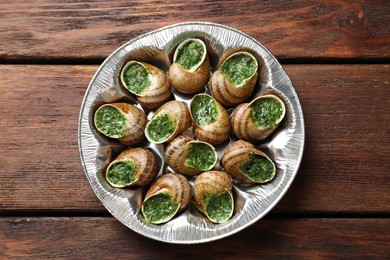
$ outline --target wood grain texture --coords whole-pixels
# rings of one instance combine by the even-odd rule
[[[390,67],[385,65],[288,65],[285,67],[299,96],[303,109],[306,128],[306,139],[305,150],[300,170],[291,188],[273,212],[318,213],[390,213],[390,177],[389,173],[390,151],[390,98],[388,94],[390,78]],[[2,114],[0,122],[0,133],[4,137],[0,139],[1,164],[0,173],[0,211],[67,211],[88,212],[105,211],[90,187],[83,172],[80,161],[77,143],[77,126],[80,106],[87,86],[97,68],[96,66],[75,66],[1,65],[0,70],[0,110]]]
[[[203,244],[191,245],[176,245],[163,243],[146,238],[125,227],[113,218],[0,218],[0,257],[7,258],[13,257],[19,259],[24,258],[45,259],[49,258],[62,259],[102,259],[122,259],[179,259],[196,257],[200,259],[256,259],[260,257],[275,258],[303,258],[307,259],[352,258],[366,259],[374,257],[384,259],[390,255],[390,219],[265,219],[232,236],[216,241]]]
[[[265,1],[246,0],[242,1],[210,1],[196,0],[180,2],[176,1],[127,0],[109,1],[105,0],[89,1],[34,0],[30,2],[5,0],[0,3],[0,60],[37,59],[103,59],[122,44],[139,35],[171,24],[190,21],[206,21],[224,24],[238,29],[252,36],[267,46],[278,58],[390,58],[390,3],[385,0],[364,1],[346,0],[317,1],[297,0],[281,1],[277,0]]]

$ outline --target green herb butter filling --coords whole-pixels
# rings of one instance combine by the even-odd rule
[[[132,62],[127,66],[125,67],[123,72],[122,75],[122,80],[125,87],[131,92],[137,95],[142,95],[142,93],[150,87],[151,83],[148,70],[142,65],[141,64],[136,62]]]
[[[283,113],[283,108],[281,103],[277,100],[273,98],[260,98],[255,101],[250,105],[251,111],[251,116],[250,114],[251,119],[257,126],[262,127],[271,127],[278,123]]]
[[[136,163],[131,159],[124,159],[126,160],[121,160],[111,163],[106,173],[106,177],[109,182],[110,183],[118,187],[123,187],[132,183],[137,180],[136,179],[136,173],[138,169],[138,167]]]
[[[215,149],[211,146],[204,143],[198,143],[194,142],[189,144],[189,150],[188,155],[185,161],[185,165],[192,168],[199,170],[205,171],[209,170],[215,165],[217,158]]]
[[[204,47],[199,41],[192,40],[187,42],[182,46],[179,48],[178,53],[176,57],[175,63],[177,63],[181,65],[184,69],[189,70],[200,63],[201,63],[205,52]]]
[[[142,206],[142,210],[143,214],[148,222],[156,224],[168,221],[177,213],[179,208],[179,204],[175,200],[171,194],[167,190],[163,190],[163,192],[158,193],[155,195],[153,195],[143,202]]]
[[[197,95],[192,99],[191,104],[191,112],[192,116],[196,123],[200,126],[208,125],[215,122],[218,119],[220,115],[219,109],[217,104],[215,101],[211,96],[203,94],[199,94],[201,95]]]
[[[233,211],[233,200],[232,196],[229,192],[225,192],[221,194],[206,194],[204,198],[206,203],[206,212],[207,216],[214,222],[219,223],[227,222],[225,221],[229,220],[232,215]]]
[[[225,61],[223,63],[220,69],[220,72],[227,77],[228,80],[235,85],[241,85],[257,71],[257,64],[256,60],[252,57],[243,53],[232,56]]]
[[[113,138],[119,138],[123,137],[128,125],[128,119],[125,114],[115,107],[110,105],[104,105],[98,109],[95,114],[94,120],[96,128],[102,133],[107,136]]]
[[[171,117],[169,115],[167,112],[162,111],[157,115],[153,118],[151,120],[147,125],[145,131],[146,131],[146,135],[150,141],[157,143],[166,141],[167,140],[173,135],[177,127],[177,121]]]
[[[264,183],[268,181],[272,180],[275,175],[275,170],[276,172],[275,165],[270,160],[265,157],[255,153],[251,153],[250,155],[249,153],[249,160],[243,163],[239,168],[242,174],[248,178],[249,179],[257,183]]]

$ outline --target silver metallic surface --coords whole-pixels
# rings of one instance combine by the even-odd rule
[[[97,196],[112,215],[129,228],[149,238],[171,243],[192,244],[216,240],[238,232],[259,220],[273,208],[286,192],[297,173],[302,157],[304,145],[304,120],[299,100],[289,78],[279,63],[266,48],[253,38],[235,29],[214,23],[196,22],[188,22],[165,27],[140,36],[131,40],[112,53],[102,64],[89,84],[81,107],[78,130],[79,147],[81,160],[86,176]],[[184,212],[165,224],[159,225],[148,224],[143,218],[140,207],[147,188],[120,189],[111,187],[105,180],[104,171],[110,161],[126,148],[118,142],[106,138],[97,132],[93,124],[93,115],[97,108],[104,103],[123,101],[135,104],[142,109],[134,97],[120,85],[119,74],[125,63],[132,59],[149,63],[167,72],[176,46],[188,37],[197,37],[205,40],[213,71],[217,69],[221,57],[234,49],[247,49],[257,58],[259,65],[259,80],[254,97],[264,91],[274,91],[282,98],[286,105],[286,118],[274,134],[258,146],[273,159],[277,167],[277,174],[274,180],[264,185],[243,186],[235,184],[233,190],[235,202],[234,216],[227,222],[222,224],[214,224],[209,221],[192,205]],[[149,148],[159,159],[159,175],[171,170],[164,161],[164,145],[152,145],[145,141],[138,146]],[[178,93],[174,90],[172,99],[188,102],[192,96]],[[230,140],[216,147],[220,159],[225,148],[235,140],[233,136]],[[150,120],[153,112],[143,109]],[[215,169],[221,169],[218,163]],[[189,180],[192,185],[195,178]]]

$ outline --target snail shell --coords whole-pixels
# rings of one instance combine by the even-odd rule
[[[241,140],[235,142],[226,149],[221,159],[221,163],[223,166],[226,172],[234,178],[243,183],[251,184],[256,183],[264,183],[269,181],[273,179],[276,173],[276,169],[275,165],[269,157],[265,153],[258,149],[256,149],[254,145],[248,142]],[[250,170],[252,171],[252,175],[249,175],[244,172]],[[257,164],[257,168],[254,162],[254,160]]]
[[[122,143],[126,145],[132,145],[136,144],[140,142],[144,139],[144,130],[146,125],[147,119],[145,113],[140,109],[130,104],[124,103],[113,103],[109,104],[105,104],[99,107],[94,116],[94,123],[98,131],[104,135],[108,137],[118,139]],[[101,122],[98,122],[102,119],[109,122],[105,124]],[[114,130],[116,133],[109,132]],[[121,115],[123,116],[123,120],[121,119]],[[113,116],[113,112],[114,114],[114,119]]]
[[[148,140],[153,143],[157,144],[167,142],[171,140],[176,136],[185,131],[191,124],[191,118],[190,113],[187,107],[184,102],[176,101],[169,101],[157,109],[154,114],[152,118],[148,123],[145,128],[145,134]],[[159,140],[154,139],[152,135],[155,133],[160,133],[163,129],[160,125],[156,125],[157,128],[152,128],[153,124],[157,122],[163,115],[166,118],[162,123],[164,127],[167,124],[174,124],[172,131],[169,131],[165,137]]]
[[[248,52],[241,51],[233,54],[226,58],[222,63],[219,69],[213,73],[209,83],[209,87],[211,92],[215,99],[219,101],[222,105],[229,106],[233,106],[238,104],[244,101],[249,98],[253,91],[257,81],[258,75],[258,64],[256,59],[253,55]],[[241,57],[252,60],[255,67],[253,74],[239,82],[234,83],[228,78],[224,72],[224,67],[226,67],[229,60],[240,58]],[[229,73],[240,72],[240,70],[235,68],[228,69]]]
[[[255,142],[262,141],[274,132],[284,117],[286,112],[285,106],[282,100],[276,96],[272,94],[266,94],[268,95],[263,95],[256,98],[250,103],[245,103],[240,105],[233,111],[231,121],[234,132],[236,136],[247,141],[251,142]],[[262,120],[262,117],[275,112],[279,115],[276,120],[269,125],[262,125],[255,122],[253,118],[257,118]],[[276,101],[276,104],[280,104],[280,107],[275,109],[272,111],[259,107],[257,111],[255,106],[261,102],[269,102],[266,100],[272,100]]]
[[[106,178],[110,185],[120,188],[125,187],[133,186],[135,185],[140,186],[144,186],[150,184],[156,177],[158,169],[157,168],[157,162],[155,157],[152,152],[146,149],[142,148],[132,148],[124,151],[116,158],[110,163],[106,170]],[[133,173],[129,175],[129,171]],[[118,177],[120,179],[118,182]]]
[[[219,171],[207,171],[209,172],[204,172],[199,175],[194,182],[193,193],[194,198],[196,207],[211,221],[215,223],[221,223],[225,222],[230,219],[233,213],[234,207],[234,203],[232,191],[232,184],[230,176],[227,173]],[[227,196],[227,203],[214,204],[213,207],[223,211],[225,214],[222,216],[215,216],[213,212],[209,207],[211,201],[213,201],[212,197],[217,198],[223,198],[220,196]],[[222,210],[219,208],[225,206]]]
[[[163,175],[156,180],[151,186],[147,192],[144,200],[142,204],[141,210],[143,214],[150,223],[158,224],[166,222],[173,218],[177,213],[182,211],[186,209],[189,205],[192,197],[191,193],[191,187],[187,179],[183,175],[175,173],[169,173]],[[156,216],[150,216],[147,211],[146,202],[161,193],[164,193],[171,198],[170,199],[176,207],[172,210],[170,214],[161,219]],[[152,208],[155,213],[159,209]],[[164,211],[167,209],[163,209]]]
[[[196,141],[189,136],[183,135],[177,137],[170,142],[167,146],[165,153],[165,157],[168,164],[174,171],[183,174],[190,176],[198,175],[202,172],[210,170],[214,167],[218,159],[216,150],[213,146],[205,142],[201,141]],[[193,164],[193,159],[198,161],[202,160],[207,162],[207,167],[202,169]],[[201,154],[197,153],[190,155],[196,145],[205,147],[205,150]]]
[[[194,124],[195,134],[198,139],[209,143],[214,145],[219,144],[223,142],[228,139],[231,127],[229,116],[225,108],[221,104],[208,94],[197,94],[191,99],[190,106],[190,111],[192,120]],[[210,120],[206,119],[210,117]]]
[[[207,83],[210,77],[210,63],[206,47],[203,41],[199,39],[194,38],[190,38],[180,43],[176,49],[174,55],[173,62],[170,67],[168,73],[172,86],[176,89],[181,92],[191,94],[200,91]],[[202,56],[196,49],[192,50],[192,53],[200,56],[199,60],[193,67],[187,68],[178,62],[178,59],[180,55],[180,51],[186,46],[192,43],[198,43],[203,49]]]
[[[147,63],[135,61],[129,61],[124,67],[121,72],[121,81],[124,87],[130,92],[136,95],[138,100],[142,106],[151,109],[157,108],[166,102],[170,98],[171,94],[171,85],[169,79],[163,71],[156,67]],[[138,65],[142,66],[145,70],[143,72],[147,72],[147,78],[150,82],[149,85],[141,90],[136,88],[140,86],[139,77],[141,76],[133,75],[126,76],[126,72],[129,67],[134,65]],[[138,79],[134,81],[135,86],[133,87],[128,83],[129,78]],[[142,69],[138,71],[138,75],[142,73]]]

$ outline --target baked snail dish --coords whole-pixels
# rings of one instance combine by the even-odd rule
[[[235,142],[226,149],[221,159],[221,163],[223,166],[226,172],[234,178],[243,183],[251,184],[256,183],[265,183],[271,181],[274,177],[276,173],[276,169],[275,165],[271,159],[264,153],[258,149],[256,149],[254,145],[248,142],[241,140]]]
[[[226,173],[221,171],[209,171],[201,174],[196,178],[193,189],[193,194],[195,202],[196,207],[211,221],[215,223],[222,223],[228,221],[231,217],[233,213],[234,207],[234,201],[232,191],[232,184],[230,176]]]
[[[127,63],[124,67],[121,72],[120,78],[123,85],[128,91],[137,96],[138,100],[142,106],[147,108],[152,109],[159,107],[169,99],[171,95],[171,89],[170,82],[168,78],[164,72],[158,68],[152,65],[146,63],[135,61],[134,60]]]
[[[213,146],[205,142],[201,141],[197,141],[189,136],[185,135],[181,135],[172,140],[167,146],[165,153],[165,157],[168,164],[174,171],[186,175],[191,176],[199,174],[202,172],[211,170],[216,164],[218,159],[216,150]]]
[[[116,158],[110,163],[106,170],[106,178],[109,184],[115,187],[120,188],[132,186],[144,186],[149,184],[156,178],[157,172],[157,164],[156,159],[152,152],[146,149],[142,148],[132,148],[124,151]]]
[[[219,144],[223,142],[228,139],[231,127],[229,116],[225,108],[218,102],[214,98],[207,94],[197,94],[191,99],[190,106],[190,111],[195,130],[195,134],[198,139],[209,143],[214,145]]]
[[[179,44],[174,53],[173,62],[169,68],[168,74],[173,87],[179,91],[185,93],[195,93],[201,90],[207,83],[210,77],[210,64],[207,52],[206,46],[202,40],[195,38],[189,38]]]
[[[177,101],[169,101],[157,109],[154,114],[151,120],[147,124],[145,128],[145,134],[147,139],[152,143],[160,144],[172,140],[174,137],[183,132],[191,125],[191,118],[190,113],[187,107],[183,102]]]
[[[215,99],[225,106],[234,106],[248,99],[252,94],[258,78],[258,63],[255,57],[248,52],[240,51],[228,56],[222,63],[219,69],[213,73],[209,83],[210,90]]]
[[[124,103],[113,103],[111,104],[104,104],[98,108],[94,115],[94,124],[97,130],[105,136],[111,138],[118,139],[122,143],[126,145],[132,145],[136,144],[140,142],[144,139],[144,131],[147,121],[145,113],[140,109],[130,104]]]
[[[179,212],[184,211],[189,205],[192,197],[191,187],[186,178],[182,175],[174,173],[169,173],[161,176],[153,183],[147,192],[141,207],[142,214],[149,223],[158,224],[164,223],[170,220]]]
[[[274,132],[284,118],[286,111],[285,106],[282,100],[273,94],[266,94],[268,95],[263,95],[256,98],[251,102],[242,104],[235,109],[232,115],[231,121],[234,132],[238,138],[243,139],[247,141],[254,142],[262,141]]]

